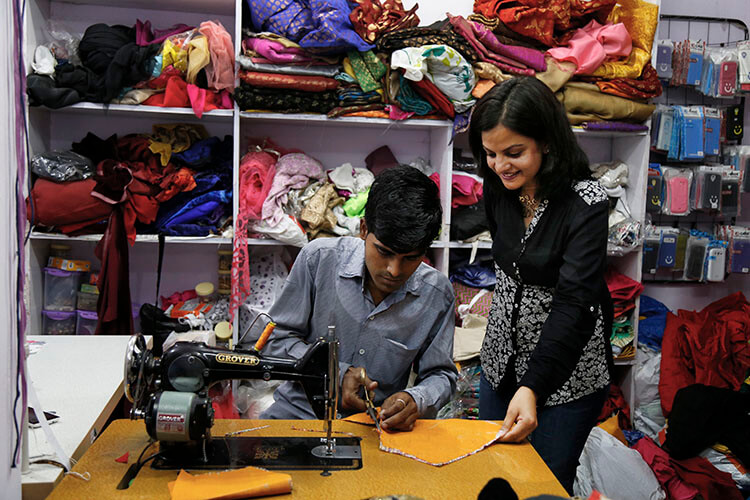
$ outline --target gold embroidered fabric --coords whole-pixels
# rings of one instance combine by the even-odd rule
[[[210,55],[207,37],[200,35],[195,37],[188,42],[188,63],[186,77],[186,82],[194,84],[196,81],[199,71],[210,63]]]
[[[632,39],[633,48],[631,53],[625,61],[605,62],[593,72],[593,76],[607,78],[639,78],[645,65],[651,58],[651,51],[658,21],[658,6],[642,0],[620,0],[608,17],[608,22],[616,23],[621,22],[625,25]]]
[[[495,83],[499,83],[511,79],[513,76],[502,72],[498,67],[491,63],[485,62],[478,62],[473,65],[476,76],[481,79],[490,80]]]

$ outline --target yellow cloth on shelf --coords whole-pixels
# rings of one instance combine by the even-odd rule
[[[186,80],[188,83],[195,84],[198,72],[210,63],[210,55],[207,37],[200,35],[192,39],[188,44],[188,62]]]
[[[557,92],[561,88],[570,80],[575,73],[577,67],[575,63],[570,61],[558,61],[549,56],[545,56],[547,68],[544,72],[537,72],[535,77],[547,85],[553,92]]]
[[[633,123],[641,123],[650,117],[655,109],[654,105],[640,103],[627,99],[611,95],[584,89],[569,85],[565,85],[562,89],[555,94],[564,107],[571,124],[576,125],[589,121],[621,121]]]
[[[618,4],[614,7],[607,20],[614,24],[621,22],[625,25],[632,39],[633,50],[625,61],[605,62],[593,72],[593,76],[610,79],[617,78],[631,78],[635,79],[641,76],[645,64],[651,60],[651,52],[658,21],[658,13],[659,9],[657,5],[641,0],[618,0]]]
[[[490,421],[482,421],[462,419],[443,419],[437,420],[421,419],[416,421],[414,428],[411,432],[380,433],[380,449],[387,452],[402,455],[431,465],[440,466],[456,461],[478,452],[496,441],[501,428],[501,423]]]
[[[162,51],[162,70],[171,65],[176,69],[183,73],[187,70],[188,62],[188,52],[182,48],[177,46],[168,38],[164,41]]]
[[[168,486],[172,500],[201,500],[220,499],[224,500],[276,495],[290,493],[292,489],[292,477],[288,474],[270,471],[252,467],[213,473],[206,473],[195,476],[182,469],[176,480],[168,483]]]
[[[618,416],[619,415],[615,414],[603,422],[597,425],[601,428],[627,446],[628,445],[627,441],[623,432],[619,426]]]

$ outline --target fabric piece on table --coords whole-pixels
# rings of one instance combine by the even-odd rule
[[[479,452],[496,441],[499,437],[501,424],[489,421],[474,421],[463,419],[446,419],[438,420],[420,419],[415,422],[413,430],[409,432],[389,433],[385,432],[380,434],[380,449],[385,452],[397,454],[425,463],[435,466],[443,466]]]
[[[661,376],[659,382],[659,392],[664,416],[669,416],[677,392],[684,387],[697,383],[709,386],[739,390],[750,368],[750,304],[740,291],[711,303],[700,311],[678,310],[677,314],[667,313],[667,317],[662,344]]]
[[[585,26],[575,31],[572,37],[567,41],[567,45],[549,49],[547,54],[560,61],[571,61],[577,65],[576,74],[590,74],[596,69],[608,58],[620,59],[628,56],[632,49],[632,40],[623,23],[603,25],[593,20]]]
[[[266,73],[241,70],[239,76],[241,80],[251,86],[269,88],[298,90],[310,92],[321,92],[335,89],[339,86],[339,82],[334,79],[320,76],[313,76],[291,75]]]
[[[572,28],[583,25],[593,18],[603,23],[615,4],[615,0],[594,0],[583,2],[575,0],[536,0],[520,2],[513,0],[475,0],[473,11],[489,18],[497,17],[510,29],[524,36],[535,39],[549,47],[557,46],[555,34],[567,32]]]
[[[401,0],[351,0],[356,4],[350,13],[349,18],[355,30],[363,40],[371,44],[375,42],[378,37],[384,33],[401,29],[418,26],[419,22],[416,12],[418,5],[416,5],[407,12],[404,8]]]
[[[176,480],[168,482],[168,486],[172,500],[203,500],[239,498],[249,498],[292,493],[292,478],[289,474],[266,470],[254,467],[246,467],[246,468],[216,472],[210,472],[194,475],[184,470],[180,471]]]
[[[360,413],[353,414],[347,417],[343,418],[344,421],[366,425],[375,427],[375,423],[367,412],[362,412]],[[380,413],[381,407],[375,407],[378,414]]]
[[[208,21],[203,21],[199,28],[199,32],[207,38],[210,55],[210,63],[205,68],[208,88],[216,91],[227,90],[232,90],[234,87],[234,71],[235,67],[234,48],[231,36],[220,22]]]
[[[577,88],[567,85],[555,94],[559,101],[563,104],[570,122],[574,125],[589,121],[595,121],[612,120],[628,122],[641,123],[650,117],[655,109],[655,105],[637,103],[633,101],[615,96]]]
[[[604,62],[601,66],[594,71],[593,75],[605,78],[637,78],[641,75],[645,65],[651,61],[651,52],[659,17],[659,6],[643,0],[618,0],[617,4],[613,9],[607,20],[612,23],[623,23],[632,39],[633,49],[628,58],[623,61]]]

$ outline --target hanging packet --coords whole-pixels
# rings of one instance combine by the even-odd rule
[[[710,237],[706,234],[696,230],[692,230],[687,242],[684,275],[684,279],[692,281],[704,281],[705,258]]]
[[[686,85],[699,86],[701,82],[705,45],[705,41],[689,41],[689,58],[686,81]]]
[[[721,208],[720,204],[721,200],[721,187],[723,168],[714,166],[701,166],[695,170],[694,179],[692,185],[691,208],[709,212],[718,212]]]
[[[657,47],[657,53],[656,66],[657,74],[660,79],[667,80],[671,79],[673,74],[672,67],[672,60],[673,44],[671,40],[660,40]]]
[[[679,234],[679,230],[676,228],[660,228],[660,238],[658,258],[658,268],[674,268],[676,258],[677,242],[677,238]]]
[[[721,214],[728,217],[737,217],[740,213],[740,172],[729,166],[723,167],[721,191]]]
[[[684,168],[666,167],[662,167],[662,175],[664,180],[665,190],[664,202],[662,208],[662,213],[669,215],[686,215],[690,213],[689,195],[693,176],[693,172],[689,169]]]
[[[707,247],[707,253],[704,272],[705,280],[711,282],[715,282],[724,281],[726,273],[726,251],[728,244],[728,242],[720,240],[711,240]]]
[[[736,51],[738,59],[738,77],[740,89],[745,92],[750,91],[750,40],[744,40],[737,43]]]
[[[704,158],[704,152],[703,148],[704,142],[704,136],[703,111],[701,106],[691,106],[689,107],[678,107],[678,112],[681,116],[679,134],[680,134],[679,155],[680,161],[693,160],[699,160]]]
[[[705,156],[718,156],[720,153],[720,143],[721,113],[717,108],[703,107],[704,125],[704,145],[703,147]]]
[[[652,213],[659,213],[662,211],[663,191],[663,181],[660,164],[655,163],[649,164],[647,184],[646,205],[646,211]]]

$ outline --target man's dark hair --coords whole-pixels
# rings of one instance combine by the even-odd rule
[[[485,180],[501,191],[507,191],[497,175],[489,168],[482,144],[482,133],[501,125],[516,133],[535,140],[542,150],[547,149],[536,177],[538,185],[536,195],[537,199],[553,199],[571,188],[573,181],[591,178],[588,159],[575,138],[565,111],[552,92],[545,84],[533,77],[520,77],[508,80],[495,86],[482,97],[475,106],[469,129],[469,140],[473,155]]]
[[[381,243],[397,253],[408,253],[416,251],[425,252],[438,234],[441,226],[442,214],[438,187],[431,179],[415,168],[407,165],[400,165],[384,171],[376,176],[368,196],[364,217],[367,228]]]

